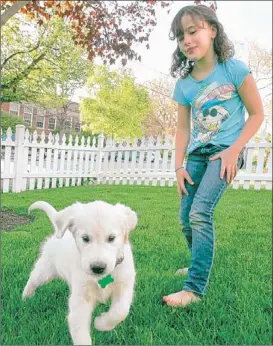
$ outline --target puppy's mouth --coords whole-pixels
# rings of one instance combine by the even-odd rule
[[[122,263],[124,259],[124,256],[123,256],[119,258],[117,258],[116,263],[115,267],[116,265],[117,267],[117,265]]]
[[[97,281],[108,275],[107,273],[99,274],[90,273],[90,276]]]

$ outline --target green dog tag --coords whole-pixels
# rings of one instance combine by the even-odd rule
[[[110,275],[112,274],[108,274],[107,276],[98,281],[98,282],[101,287],[101,288],[105,288],[109,283],[114,282],[114,280],[112,276]]]

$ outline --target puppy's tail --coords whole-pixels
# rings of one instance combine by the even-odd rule
[[[29,207],[28,211],[29,215],[31,211],[35,209],[39,209],[44,211],[46,213],[50,220],[56,232],[57,229],[55,221],[58,213],[54,207],[48,203],[43,201],[38,201],[34,203]]]

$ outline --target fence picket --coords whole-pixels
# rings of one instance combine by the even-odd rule
[[[54,152],[53,170],[52,184],[52,188],[56,188],[57,180],[57,175],[59,159],[59,134],[56,134],[54,137],[54,147],[55,145]]]
[[[156,141],[155,148],[155,153],[154,170],[154,175],[152,181],[152,186],[156,186],[158,182],[158,179],[157,174],[159,170],[160,161],[161,157],[161,148],[160,150],[161,144],[161,138],[162,137],[158,136]]]
[[[138,164],[137,181],[137,185],[141,185],[142,181],[143,170],[144,164],[145,146],[145,137],[142,137],[141,142],[139,149],[139,159]]]
[[[154,140],[152,136],[150,136],[148,140],[148,151],[146,157],[146,163],[145,176],[146,176],[144,181],[144,185],[149,185],[151,172],[152,162],[152,152],[154,148]]]
[[[174,172],[175,168],[175,154],[174,145],[172,145],[173,149],[171,151],[171,155],[170,170],[172,172]],[[174,181],[175,177],[173,176],[172,176],[168,178],[170,179],[169,180],[168,185],[169,187],[173,186]]]
[[[109,177],[108,182],[109,184],[113,184],[114,180],[115,161],[115,159],[116,151],[115,153],[116,143],[116,142],[113,138],[111,141],[111,152],[110,156],[109,171]]]
[[[128,180],[127,175],[128,177],[129,167],[129,161],[131,153],[130,148],[130,139],[128,138],[127,137],[126,142],[124,149],[125,150],[124,159],[124,164],[123,173],[124,179],[123,177],[122,183],[123,185],[127,185]]]
[[[4,175],[9,175],[10,173],[11,152],[12,146],[11,148],[12,138],[12,131],[10,127],[9,127],[6,132],[6,137],[7,135],[6,141],[7,145],[5,146],[5,150],[4,155],[5,153],[4,160]],[[8,178],[4,178],[3,181],[3,192],[9,192],[10,186],[10,179]]]
[[[37,157],[37,131],[34,131],[33,135],[32,136],[32,143],[31,154],[30,171],[32,173],[36,173],[37,171],[36,163]],[[31,177],[29,183],[29,189],[34,191],[36,179],[35,176],[33,177]]]
[[[38,173],[42,173],[44,170],[44,165],[45,154],[45,150],[43,146],[44,144],[45,146],[45,135],[44,131],[43,131],[40,137],[40,141],[39,145],[41,146],[39,149],[38,169]],[[37,182],[37,189],[42,189],[43,182],[43,178],[42,177],[38,177]]]
[[[76,181],[77,186],[81,186],[82,181],[83,169],[83,162],[84,152],[84,148],[85,140],[83,136],[82,135],[81,142],[79,157],[79,161],[78,168],[77,176],[78,174],[77,183]]]
[[[165,186],[166,182],[166,178],[164,172],[165,174],[167,170],[168,156],[168,148],[165,147],[169,145],[169,136],[166,136],[165,139],[165,143],[163,153],[162,170],[162,178],[160,180],[160,186]]]
[[[272,188],[272,148],[270,148],[269,159],[268,157],[267,168],[266,166],[267,170],[267,175],[269,178],[270,179],[271,177],[271,181],[267,181],[266,184],[266,190],[271,190]]]
[[[46,153],[46,170],[44,171],[48,172],[46,173],[51,172],[52,153],[52,147],[51,149],[53,137],[51,131],[48,136],[48,143],[47,141],[48,147]],[[50,178],[45,178],[44,187],[46,189],[50,188],[49,187],[50,182]]]
[[[257,163],[256,174],[261,176],[263,174],[264,158],[265,150],[264,148],[260,148],[260,150],[258,152],[258,158]],[[256,181],[254,185],[254,189],[257,190],[259,190],[261,187],[261,181]]]
[[[135,176],[137,161],[136,163],[137,157],[137,142],[138,142],[136,137],[133,141],[133,145],[132,156],[130,167],[130,176],[129,183],[130,185],[134,185],[135,181]]]

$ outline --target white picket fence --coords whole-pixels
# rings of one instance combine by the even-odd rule
[[[174,169],[175,158],[174,139],[169,137],[162,139],[147,138],[135,139],[131,144],[129,140],[121,140],[118,144],[110,138],[105,138],[102,134],[91,143],[90,139],[78,138],[72,144],[72,135],[68,138],[64,135],[60,141],[59,134],[55,135],[50,134],[46,140],[44,132],[39,137],[36,131],[32,134],[22,125],[17,125],[14,140],[10,127],[7,131],[5,139],[1,141],[1,190],[5,193],[10,191],[15,192],[21,192],[27,190],[74,186],[80,186],[86,184],[118,184],[164,186],[173,186],[176,180]],[[246,145],[245,164],[238,174],[232,185],[236,190],[240,186],[247,190],[251,186],[258,190],[262,188],[272,189],[272,152],[271,143],[266,141],[264,134],[258,143],[252,141]],[[1,130],[1,139],[3,135]]]

